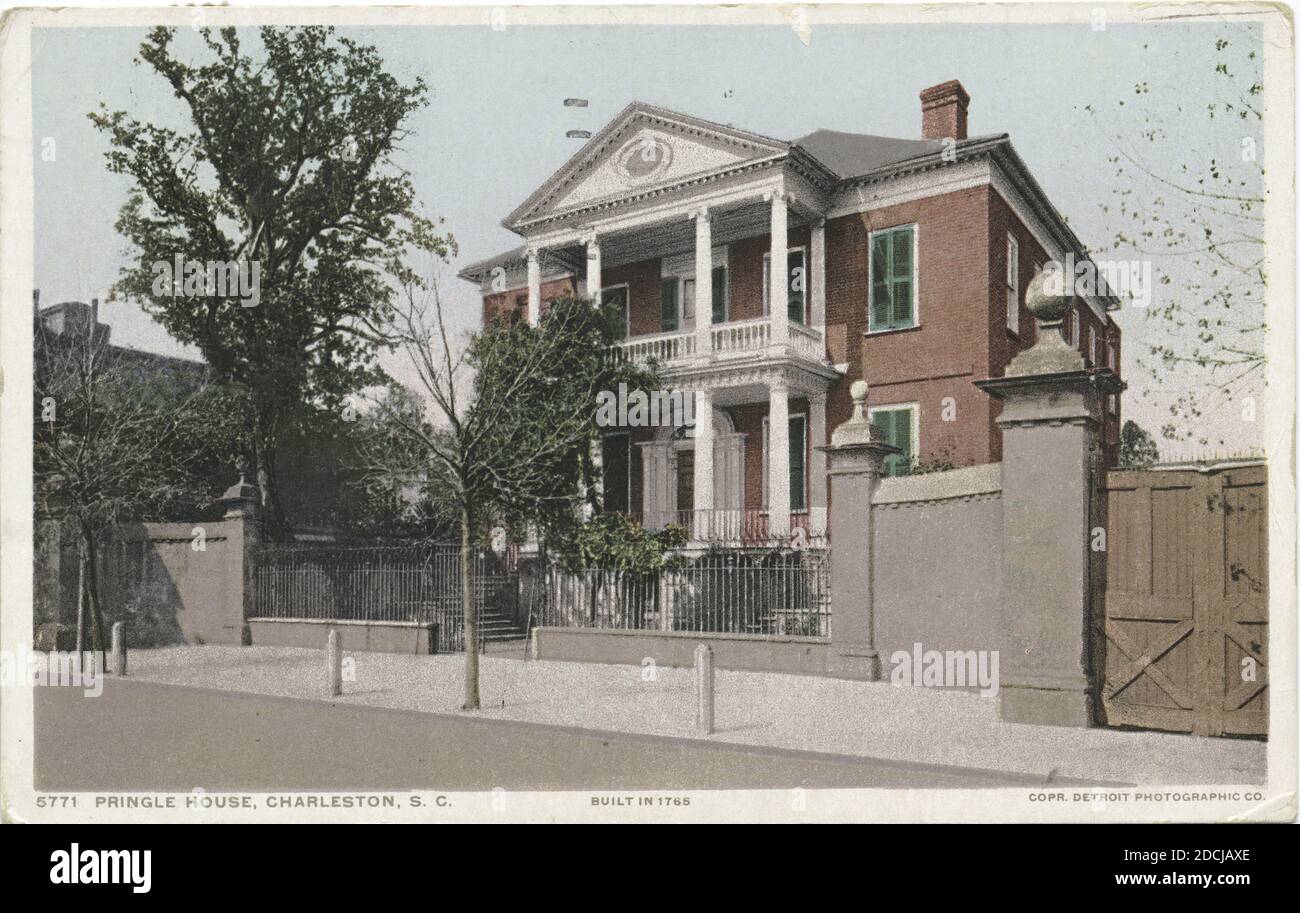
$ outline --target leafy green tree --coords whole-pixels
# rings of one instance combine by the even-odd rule
[[[1137,362],[1155,382],[1178,390],[1160,434],[1167,439],[1213,445],[1206,421],[1211,412],[1258,389],[1265,382],[1264,299],[1267,283],[1264,236],[1265,172],[1262,124],[1264,115],[1262,47],[1254,26],[1226,26],[1207,36],[1204,54],[1208,91],[1190,97],[1183,87],[1138,82],[1132,92],[1105,106],[1089,105],[1086,109],[1115,152],[1108,158],[1115,171],[1110,198],[1099,204],[1111,227],[1110,251],[1123,258],[1154,259],[1152,299],[1142,330],[1149,340]],[[1209,149],[1188,144],[1188,123],[1193,120],[1213,138]],[[1162,64],[1153,59],[1151,72],[1161,72]],[[1157,48],[1143,45],[1147,54],[1163,53]],[[1172,102],[1161,93],[1177,93]]]
[[[1142,468],[1159,462],[1160,457],[1158,445],[1152,435],[1132,420],[1125,420],[1120,433],[1118,465],[1123,468]]]
[[[262,496],[268,536],[282,539],[287,532],[279,492],[276,454],[282,440],[312,414],[304,405],[339,410],[346,396],[380,379],[375,356],[388,341],[382,329],[391,319],[394,290],[384,274],[412,235],[434,238],[432,224],[416,212],[412,181],[390,156],[408,134],[403,124],[427,99],[421,79],[405,86],[385,71],[377,49],[335,36],[329,27],[280,28],[259,28],[260,49],[245,50],[243,29],[199,30],[207,62],[187,63],[173,46],[176,29],[155,27],[141,46],[138,58],[169,84],[188,115],[188,129],[176,130],[122,111],[90,113],[91,121],[109,138],[108,169],[133,179],[133,189],[116,226],[134,248],[133,262],[125,268],[116,289],[146,306],[175,339],[196,345],[219,379],[245,391],[247,445]],[[174,288],[181,279],[158,267],[181,260],[242,265],[260,284],[256,307],[210,284]]]

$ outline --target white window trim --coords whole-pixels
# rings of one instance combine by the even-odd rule
[[[918,329],[922,326],[920,307],[919,282],[919,223],[912,222],[872,230],[868,233],[867,246],[867,287],[866,320],[867,330],[864,335],[872,336],[911,331]],[[872,330],[870,313],[872,278],[872,259],[873,239],[875,234],[893,231],[908,227],[912,229],[913,244],[912,259],[913,269],[912,282],[914,323],[907,327]]]
[[[803,245],[787,248],[787,255],[798,252],[803,254],[803,264],[805,285],[804,292],[804,321],[802,325],[808,326],[811,315],[811,302],[809,284],[810,267],[808,250]],[[761,283],[762,301],[762,315],[766,317],[770,316],[770,250],[763,253],[763,278]]]
[[[1098,363],[1098,346],[1097,348],[1098,339],[1095,326],[1088,326],[1088,341],[1086,353],[1089,367],[1097,367]]]
[[[1019,244],[1013,234],[1007,233],[1007,259],[1005,280],[1006,290],[1006,313],[1007,329],[1013,333],[1019,335],[1020,292],[1019,283]]]
[[[626,334],[625,339],[631,337],[630,312],[630,284],[625,282],[607,286],[603,286],[600,290],[603,302],[606,293],[620,289],[626,289],[627,293],[624,298],[624,323]]]
[[[874,416],[879,412],[907,409],[911,411],[911,440],[912,452],[907,455],[910,463],[917,463],[919,456],[919,402],[908,402],[884,404],[874,407],[868,407],[868,421],[874,423]]]
[[[762,420],[761,489],[760,513],[768,513],[768,495],[769,416],[764,415]],[[805,508],[797,510],[792,509],[791,514],[807,514],[810,502],[810,493],[809,488],[810,470],[809,461],[807,457],[809,428],[809,414],[805,412],[792,412],[787,416],[791,420],[798,418],[803,420],[803,432],[805,456],[803,470]]]
[[[602,447],[605,439],[613,437],[622,437],[627,438],[627,458],[626,501],[628,514],[633,512],[632,493],[632,444],[630,431],[619,431],[602,434]],[[605,479],[603,471],[604,460],[602,452],[602,470],[601,479],[602,497],[605,489]]]

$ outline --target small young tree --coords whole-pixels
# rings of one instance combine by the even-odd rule
[[[119,522],[164,514],[177,505],[209,502],[211,494],[202,478],[192,470],[200,452],[194,431],[197,419],[205,413],[201,400],[213,393],[207,382],[178,379],[166,363],[141,357],[136,353],[111,347],[92,319],[90,328],[71,328],[56,332],[37,319],[34,328],[34,483],[38,513],[72,524],[77,532],[79,551],[76,650],[87,650],[87,632],[94,651],[104,651],[103,608],[98,577],[98,542]]]
[[[478,655],[479,642],[470,553],[490,524],[533,525],[546,539],[578,524],[581,503],[596,483],[590,460],[598,392],[626,383],[645,386],[648,377],[610,354],[620,337],[619,316],[611,307],[597,308],[589,301],[569,298],[553,301],[539,326],[492,322],[465,341],[453,340],[447,325],[435,272],[447,249],[439,239],[425,235],[418,250],[432,261],[424,273],[397,262],[391,268],[403,292],[390,333],[413,367],[425,403],[422,410],[395,396],[374,400],[385,425],[396,430],[403,444],[390,450],[384,461],[387,473],[396,470],[443,493],[443,501],[457,516],[461,550],[461,578],[466,650],[465,710],[479,708]]]

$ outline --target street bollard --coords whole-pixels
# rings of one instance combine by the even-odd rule
[[[696,726],[704,734],[712,734],[714,730],[714,665],[712,648],[704,644],[699,644],[695,651],[695,671],[697,704],[696,709]]]
[[[127,655],[125,641],[125,622],[119,621],[113,624],[111,630],[111,673],[120,676],[125,676],[127,672]]]
[[[326,652],[327,670],[327,691],[330,696],[338,696],[342,694],[342,666],[341,635],[337,629],[330,629],[327,640]]]

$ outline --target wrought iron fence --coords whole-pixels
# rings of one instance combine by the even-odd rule
[[[590,569],[571,573],[553,565],[545,572],[544,585],[538,589],[530,614],[537,625],[767,635],[777,634],[830,637],[829,553],[821,550],[762,552],[727,550],[696,557],[684,568],[647,575],[636,575],[609,569]]]
[[[254,616],[269,618],[297,618],[360,621],[403,621],[438,624],[438,650],[457,653],[465,648],[459,544],[344,546],[332,544],[267,545],[260,554],[254,574],[252,603]],[[517,579],[510,554],[500,557],[489,550],[475,552],[471,559],[472,588],[480,619],[490,613],[518,620]]]

